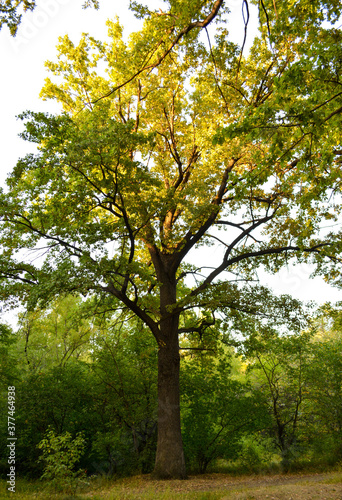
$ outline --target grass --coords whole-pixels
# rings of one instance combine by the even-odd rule
[[[333,473],[326,479],[325,484],[342,484],[342,471],[338,471]]]
[[[265,500],[269,499],[284,500],[342,500],[342,471],[337,471],[321,474],[282,474],[233,476],[219,473],[208,474],[201,476],[192,476],[186,481],[155,481],[146,476],[138,476],[122,479],[116,481],[103,478],[95,478],[85,490],[74,497],[63,493],[55,493],[49,489],[47,484],[40,481],[26,481],[18,478],[16,485],[15,499],[22,500],[34,499],[41,500],[75,500],[156,500]],[[6,480],[1,480],[0,485],[0,500],[11,498],[12,493],[7,491]]]

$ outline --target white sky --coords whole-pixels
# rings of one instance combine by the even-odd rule
[[[34,150],[33,146],[17,137],[22,128],[22,123],[16,119],[16,115],[26,110],[57,112],[57,109],[53,103],[40,101],[38,96],[47,73],[44,67],[45,60],[55,60],[58,37],[68,34],[76,44],[82,33],[86,32],[98,39],[103,39],[107,31],[105,24],[106,18],[112,18],[118,14],[127,34],[138,29],[141,24],[128,9],[129,0],[100,0],[100,10],[96,11],[92,8],[82,10],[83,0],[37,0],[38,6],[34,11],[24,14],[22,23],[15,38],[10,36],[6,26],[0,33],[0,66],[1,70],[0,87],[1,104],[0,111],[0,185],[3,185],[6,177],[16,163],[17,159]],[[290,293],[303,300],[315,300],[319,302],[342,300],[341,292],[327,285],[321,279],[309,280],[310,268],[302,265],[288,271],[284,270],[267,281],[277,293]],[[229,26],[232,40],[241,45],[243,40],[243,22],[241,10],[241,0],[228,0],[227,3],[231,10],[231,22]],[[257,24],[256,11],[252,8],[251,15],[248,45],[253,37],[253,26]],[[163,2],[156,0],[145,0],[145,4],[156,7],[163,6]]]

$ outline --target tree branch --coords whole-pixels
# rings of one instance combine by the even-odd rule
[[[170,45],[158,59],[155,63],[145,65],[135,73],[129,78],[122,83],[113,88],[112,90],[100,97],[93,101],[92,104],[95,104],[101,100],[108,97],[118,90],[123,87],[129,83],[146,70],[153,69],[159,66],[168,55],[183,37],[191,31],[196,28],[204,28],[209,25],[212,21],[217,15],[221,7],[225,0],[216,0],[212,9],[209,15],[202,21],[198,21],[190,23],[179,32]],[[169,35],[174,31],[175,27],[174,25],[169,31]],[[163,43],[162,39],[157,45],[156,49]]]

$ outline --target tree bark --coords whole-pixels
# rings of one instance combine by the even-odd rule
[[[178,340],[178,333],[176,338],[170,339],[165,345],[159,347],[158,358],[158,435],[156,459],[155,467],[153,475],[161,479],[169,479],[173,478],[182,479],[186,479],[186,472],[181,431],[179,374],[180,362]]]
[[[161,479],[186,479],[186,472],[181,430],[180,407],[180,385],[179,381],[180,369],[179,341],[178,336],[179,314],[171,312],[168,306],[172,306],[176,300],[176,279],[164,278],[160,289],[161,311],[160,334],[158,356],[158,435],[155,468],[152,476]]]

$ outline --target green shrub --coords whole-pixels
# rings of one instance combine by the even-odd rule
[[[240,467],[250,473],[253,472],[259,472],[272,467],[277,459],[279,462],[280,457],[275,454],[273,443],[270,438],[262,438],[259,434],[244,435],[240,440],[241,450],[239,454],[239,460]]]
[[[54,487],[56,491],[62,491],[74,496],[78,488],[87,484],[85,471],[76,469],[75,466],[83,454],[85,449],[85,440],[81,432],[73,439],[70,433],[66,432],[60,435],[56,435],[51,429],[46,433],[46,437],[39,443],[38,448],[42,450],[42,455],[40,459],[45,463],[44,472],[41,478],[47,480],[50,485]]]

